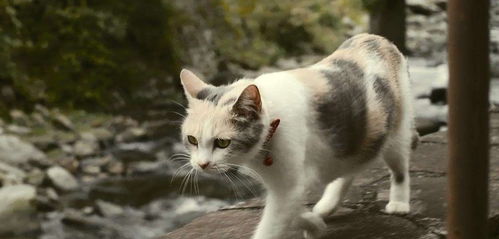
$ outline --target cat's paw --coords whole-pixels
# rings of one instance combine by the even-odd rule
[[[318,238],[327,227],[327,225],[322,218],[322,217],[315,213],[311,212],[306,212],[301,214],[301,218],[303,222],[304,233],[303,234],[305,239],[313,239]]]
[[[394,201],[396,202],[390,202],[386,205],[385,210],[386,213],[391,214],[408,214],[410,211],[410,204],[405,202],[398,202]]]

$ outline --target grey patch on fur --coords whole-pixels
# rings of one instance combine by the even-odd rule
[[[377,98],[382,104],[384,109],[388,116],[386,120],[386,124],[387,130],[392,129],[395,124],[396,114],[396,110],[395,97],[387,79],[377,76],[373,83],[373,87],[376,93]]]
[[[233,119],[233,123],[235,127],[237,132],[237,136],[233,138],[230,148],[231,151],[236,151],[246,153],[248,152],[259,142],[263,132],[263,125],[260,120],[256,120],[244,119],[239,117]]]
[[[399,65],[401,63],[402,59],[401,59],[402,57],[396,46],[392,44],[388,49],[389,54],[393,55],[395,62],[394,61],[395,65]]]
[[[367,109],[366,90],[364,84],[364,73],[360,67],[355,62],[346,60],[336,59],[332,63],[337,70],[333,70],[329,71],[325,70],[321,72],[328,80],[332,90],[331,94],[323,99],[317,106],[318,115],[318,119],[321,129],[326,133],[326,137],[330,138],[333,147],[338,156],[348,156],[357,153],[360,149],[362,143],[366,136],[367,128]]]
[[[213,104],[217,104],[224,94],[230,90],[230,87],[224,86],[220,86],[218,87],[209,87],[205,88],[199,92],[196,96],[197,99],[201,100],[205,100],[215,103]]]
[[[379,52],[380,50],[380,44],[378,40],[379,39],[372,38],[365,41],[364,40],[364,44],[366,44],[368,50],[375,52]]]

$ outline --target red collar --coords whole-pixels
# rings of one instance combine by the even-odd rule
[[[266,139],[264,143],[264,146],[267,146],[275,133],[280,123],[280,119],[275,119],[271,122],[270,126],[269,131],[267,135]],[[270,166],[273,164],[273,160],[271,154],[270,156],[270,152],[267,152],[265,157],[263,163],[265,166]]]

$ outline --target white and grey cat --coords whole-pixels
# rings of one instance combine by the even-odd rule
[[[410,209],[410,183],[408,168],[413,127],[410,86],[406,60],[394,45],[382,37],[368,34],[360,34],[347,40],[331,55],[311,66],[287,71],[265,74],[253,79],[241,79],[231,84],[217,87],[205,83],[188,70],[183,70],[180,75],[188,101],[187,115],[182,126],[182,138],[191,156],[190,163],[195,169],[210,173],[217,173],[239,166],[249,168],[252,173],[260,176],[267,191],[266,204],[262,218],[254,234],[253,239],[280,239],[284,238],[317,237],[326,226],[323,219],[337,209],[354,177],[372,161],[382,157],[391,171],[391,185],[389,202],[386,206],[387,213],[408,213]],[[320,184],[325,186],[323,195],[311,211],[302,205],[307,190]],[[269,133],[275,128],[270,126],[277,119],[281,120],[273,137]]]

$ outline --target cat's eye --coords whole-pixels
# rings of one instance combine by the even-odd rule
[[[193,136],[189,135],[188,137],[187,135],[188,142],[193,145],[196,145],[197,147],[198,143],[197,139]]]
[[[219,148],[225,148],[229,146],[231,142],[231,140],[227,139],[216,139],[215,142],[215,146]]]

